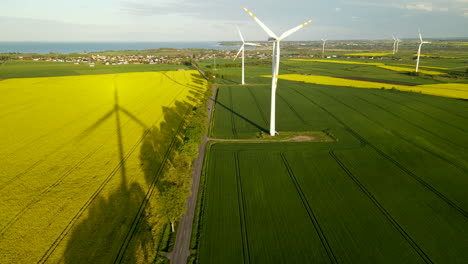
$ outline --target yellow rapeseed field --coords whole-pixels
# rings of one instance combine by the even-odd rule
[[[441,84],[421,85],[413,86],[399,85],[384,83],[354,80],[324,76],[318,76],[294,74],[286,74],[284,75],[279,75],[279,79],[294,81],[298,81],[322,85],[339,86],[346,87],[365,88],[382,89],[380,88],[389,89],[395,89],[403,91],[414,92],[447,97],[468,99],[468,84],[449,83],[445,84]],[[262,76],[265,77],[272,77],[270,76]]]
[[[403,72],[411,72],[415,70],[414,68],[401,67],[397,66],[381,65],[378,66],[378,67],[394,71]],[[426,70],[419,69],[418,72],[425,74],[432,75],[443,75],[446,73],[441,72]]]
[[[206,89],[206,81],[200,77],[196,71],[176,71],[41,78],[9,79],[0,82],[0,196],[0,258],[2,263],[73,262],[102,263],[114,262],[131,229],[135,217],[156,176],[167,151],[185,114]],[[156,250],[157,242],[151,236],[144,238],[134,237],[123,256],[134,255],[146,256]],[[138,233],[149,232],[160,234],[162,222],[149,223],[146,218],[139,222]]]
[[[423,68],[435,69],[444,70],[449,70],[449,68],[439,67],[427,66],[421,65],[418,67]],[[407,64],[394,64],[397,65],[406,66],[415,67],[415,65]]]

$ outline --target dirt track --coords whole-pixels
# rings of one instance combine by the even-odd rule
[[[189,250],[193,223],[198,194],[198,191],[205,153],[206,145],[209,140],[206,133],[202,138],[202,143],[199,147],[199,154],[193,163],[192,174],[192,180],[193,182],[191,191],[192,195],[187,198],[187,210],[179,224],[173,251],[165,256],[171,260],[171,264],[186,264],[188,256],[191,254]],[[211,121],[211,116],[215,100],[217,89],[216,85],[213,85],[213,95],[210,99],[207,111],[208,117],[208,125]]]

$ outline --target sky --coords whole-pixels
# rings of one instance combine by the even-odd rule
[[[420,1],[404,0],[293,0],[287,1],[279,0],[123,0],[0,0],[0,41],[92,42],[97,41],[125,42],[206,41],[238,41],[238,36],[235,29],[235,25],[239,26],[247,40],[258,41],[267,39],[267,35],[241,7],[246,6],[277,35],[312,18],[312,23],[291,36],[286,40],[318,40],[325,38],[332,40],[391,39],[392,35],[402,38],[417,38],[418,27],[425,38],[445,38],[468,37],[468,0],[424,0]]]

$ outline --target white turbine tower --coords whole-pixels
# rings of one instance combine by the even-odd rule
[[[394,41],[393,44],[393,54],[395,54],[396,50],[397,40],[393,35],[392,37]]]
[[[242,41],[242,44],[234,60],[238,57],[241,52],[242,52],[242,85],[246,84],[245,83],[244,78],[244,70],[245,46],[260,46],[257,44],[253,43],[245,42],[241,32],[237,25],[236,26],[236,27],[238,31],[240,37]]]
[[[430,43],[432,42],[424,41],[423,42],[422,36],[419,30],[420,45],[419,43],[419,46],[417,56],[417,60],[415,72],[418,72],[420,56],[421,49],[423,44]]]
[[[310,23],[313,20],[310,20],[298,26],[286,31],[279,37],[274,33],[262,22],[251,12],[246,8],[244,6],[244,9],[259,25],[268,35],[269,37],[268,41],[273,41],[272,71],[272,80],[271,101],[270,124],[270,135],[273,136],[276,134],[275,125],[275,103],[277,83],[278,79],[277,76],[279,72],[280,52],[280,42],[284,39],[300,29]]]
[[[322,56],[324,54],[325,46],[327,39],[321,39],[323,43],[322,48]]]
[[[397,41],[396,44],[396,51],[395,52],[397,53],[399,49],[399,44],[401,41],[397,36],[396,41]]]

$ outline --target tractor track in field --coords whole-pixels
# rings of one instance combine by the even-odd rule
[[[48,259],[53,253],[58,246],[72,229],[73,226],[97,197],[107,184],[120,169],[122,166],[146,137],[150,131],[148,128],[139,139],[130,149],[124,157],[111,172],[99,186],[96,190],[77,212],[60,234],[46,251],[38,262],[39,263],[45,263]],[[171,104],[173,104],[184,90],[183,88],[176,97],[172,100]],[[151,125],[154,125],[164,117],[162,115],[159,119]],[[123,244],[127,244],[128,234]],[[120,250],[119,254],[117,258],[121,257],[120,256]],[[134,229],[132,225],[132,231]]]
[[[372,194],[355,176],[341,161],[335,154],[333,150],[329,150],[329,154],[341,168],[345,173],[360,189],[372,202],[387,219],[392,225],[403,237],[417,253],[426,263],[433,263],[429,257],[410,236],[398,223],[392,216],[378,201]]]
[[[373,92],[370,92],[371,94],[375,96],[392,102],[403,107],[405,107],[421,114],[427,117],[457,129],[463,132],[467,133],[468,131],[467,131],[464,129],[449,123],[445,121],[438,118],[436,118],[422,111],[407,105],[401,103],[395,100],[383,96]]]
[[[81,135],[78,135],[67,141],[57,147],[52,151],[47,154],[41,159],[37,161],[31,165],[23,171],[17,174],[6,182],[0,185],[0,191],[10,184],[40,165],[50,157],[62,149],[81,138]],[[26,148],[30,147],[30,145],[37,141],[45,138],[49,136],[51,132],[48,132],[37,138],[31,140],[22,146],[16,149],[8,155],[11,155],[16,152],[20,151]],[[78,120],[82,119],[83,116],[87,116],[88,114],[93,112],[103,107],[104,106],[97,106],[79,117],[69,122],[60,128],[52,131],[59,131],[70,124],[72,124]],[[139,102],[144,96],[143,91],[139,96]]]
[[[51,156],[55,154],[68,145],[69,145],[81,137],[78,135],[58,146],[52,151],[47,154],[24,170],[22,172],[18,173],[10,179],[4,183],[0,185],[0,191],[6,187],[10,184],[17,180],[22,176],[26,174],[33,169],[41,164],[45,161]],[[9,155],[13,155],[14,153],[22,150],[28,148],[32,144],[35,142],[45,138],[50,135],[51,131],[41,136],[32,140],[25,144],[21,147],[9,153]],[[78,120],[83,116],[87,116],[85,115],[81,115],[80,117],[62,126],[62,128],[67,126]],[[60,131],[60,129],[56,129],[58,130],[53,130],[56,131]],[[95,108],[98,109],[99,107]],[[92,111],[88,112],[91,113]]]
[[[265,125],[268,126],[268,124],[267,120],[265,116],[265,114],[262,109],[257,98],[253,92],[252,92],[250,87],[247,87],[247,89],[254,100],[256,104],[256,106],[263,120]]]
[[[457,211],[465,217],[468,218],[468,212],[466,211],[451,200],[428,183],[405,167],[397,161],[369,142],[356,132],[347,125],[341,120],[323,107],[319,105],[315,102],[301,93],[294,89],[294,90],[319,107],[326,112],[340,123],[360,141],[369,146],[382,156],[384,158],[392,163],[408,175],[417,181],[423,186],[440,198]],[[353,108],[345,104],[331,96],[327,95],[331,98],[353,110],[372,122],[375,122],[364,114]],[[380,126],[381,124],[375,123]],[[319,92],[323,94],[323,92]],[[381,128],[385,129],[384,127]],[[422,149],[421,147],[417,146]]]
[[[52,189],[61,184],[62,181],[74,171],[75,171],[75,169],[86,161],[100,149],[109,141],[107,140],[103,144],[96,149],[92,151],[89,153],[73,166],[54,183],[53,184],[49,186],[36,196],[29,202],[28,202],[26,206],[21,209],[0,231],[0,237],[2,237],[7,230],[15,223],[16,223],[23,214],[34,205],[41,201],[41,197],[52,190]]]
[[[443,156],[424,147],[417,144],[413,141],[410,140],[406,138],[397,131],[389,130],[388,130],[386,126],[368,116],[355,108],[350,106],[335,98],[329,95],[328,96],[339,102],[358,113],[381,128],[382,129],[396,136],[400,139],[415,147],[435,156],[448,163],[449,164],[465,173],[468,173],[468,171],[464,166],[457,163]],[[365,140],[365,144],[370,145],[370,143],[366,141]],[[362,138],[360,135],[358,136]]]
[[[430,134],[435,137],[440,139],[450,144],[455,147],[461,148],[465,150],[467,149],[467,148],[458,144],[456,144],[448,139],[445,138],[429,130],[406,119],[393,113],[387,109],[381,106],[361,97],[356,96],[352,96],[358,99],[376,107],[400,120],[401,120],[425,132]]]
[[[435,105],[432,105],[428,104],[425,102],[417,99],[416,95],[414,99],[414,100],[419,102],[430,107],[436,108],[445,112],[451,115],[453,115],[466,119],[468,119],[468,116],[461,115],[455,112],[451,112],[446,109],[443,108]]]
[[[235,171],[238,193],[237,191],[238,197],[238,203],[240,222],[242,237],[242,243],[243,255],[244,263],[248,264],[251,262],[250,257],[249,251],[248,236],[246,220],[245,213],[246,212],[245,207],[246,202],[245,201],[245,196],[242,187],[242,183],[240,171],[240,166],[239,161],[238,152],[234,152],[234,156],[236,171]]]
[[[278,98],[280,98],[289,108],[294,114],[301,122],[304,125],[308,124],[306,122],[301,116],[294,108],[281,94],[277,93]]]
[[[89,159],[93,155],[97,152],[114,137],[115,134],[112,134],[100,144],[97,148],[85,155],[85,156],[69,169],[57,180],[51,185],[47,187],[30,201],[24,208],[9,221],[5,227],[0,230],[0,238],[6,232],[8,228],[12,226],[21,216],[25,211],[35,204],[41,201],[41,196],[49,192],[54,188],[61,184],[74,170]],[[127,120],[123,125],[123,127],[127,125],[131,120]],[[75,139],[80,136],[78,136],[73,139]]]
[[[49,192],[53,189],[58,186],[78,167],[85,162],[98,151],[113,138],[114,134],[112,134],[100,145],[95,149],[87,154],[70,168],[60,177],[52,184],[47,187],[29,201],[26,206],[21,209],[0,231],[0,237],[2,237],[9,227],[10,227],[19,220],[19,219],[26,211],[28,209],[39,202],[42,201],[41,197]],[[123,124],[123,127],[130,122],[130,119]],[[77,137],[73,138],[76,139]]]
[[[283,152],[280,153],[283,164],[287,171],[291,181],[294,185],[296,190],[308,215],[310,220],[311,221],[320,240],[322,245],[324,248],[331,263],[338,263],[335,255],[326,237],[320,224],[302,189],[292,169]]]

